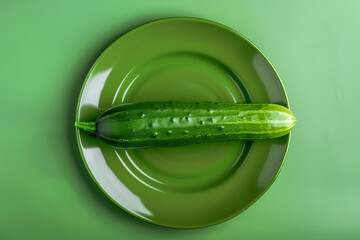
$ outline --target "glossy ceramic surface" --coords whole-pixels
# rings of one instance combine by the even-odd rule
[[[105,50],[92,67],[87,77],[80,95],[77,111],[77,120],[84,121],[94,120],[99,113],[110,107],[123,103],[132,102],[165,100],[206,101],[249,103],[275,103],[288,107],[287,97],[277,74],[269,62],[254,45],[233,30],[219,24],[205,20],[190,18],[169,18],[148,23],[130,31],[118,39]],[[94,180],[108,197],[127,212],[146,221],[163,226],[179,228],[194,228],[212,225],[230,218],[243,211],[258,199],[273,182],[284,160],[289,142],[289,136],[271,140],[206,144],[172,148],[161,148],[130,150],[114,149],[86,133],[77,130],[78,143],[85,163]]]

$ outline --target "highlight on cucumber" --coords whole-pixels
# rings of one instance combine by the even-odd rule
[[[224,141],[268,139],[280,137],[288,134],[294,127],[296,123],[296,119],[290,110],[282,106],[274,104],[248,104],[205,102],[183,102],[172,101],[168,102],[146,102],[123,104],[109,109],[98,116],[96,120],[88,122],[75,122],[76,127],[93,135],[111,145],[118,148],[143,148],[156,147],[179,146]]]

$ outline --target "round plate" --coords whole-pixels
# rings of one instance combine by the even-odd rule
[[[119,38],[105,50],[92,67],[85,81],[79,98],[76,121],[92,121],[104,110],[118,104],[132,102],[169,100],[250,103],[275,103],[288,107],[287,97],[279,77],[270,63],[256,47],[241,35],[222,25],[206,20],[191,18],[170,18],[150,22],[134,29]],[[195,145],[182,147],[127,150],[112,148],[90,134],[76,130],[78,143],[84,162],[94,180],[106,195],[125,211],[143,220],[163,226],[179,228],[194,228],[212,225],[228,219],[243,211],[258,199],[270,186],[279,172],[286,154],[289,142],[289,136],[270,140],[227,142]]]

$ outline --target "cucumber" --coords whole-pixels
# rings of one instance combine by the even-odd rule
[[[200,102],[144,102],[142,103],[133,103],[120,105],[107,110],[98,116],[96,120],[92,122],[76,122],[75,126],[83,130],[94,134],[100,139],[105,141],[114,147],[123,148],[142,148],[153,147],[176,146],[223,141],[240,140],[250,140],[274,138],[288,134],[294,126],[296,122],[294,115],[286,108],[275,104],[246,104],[224,103]]]

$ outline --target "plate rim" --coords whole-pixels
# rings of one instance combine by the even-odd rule
[[[118,37],[102,51],[90,68],[85,78],[80,91],[76,107],[75,121],[77,121],[79,116],[79,109],[82,95],[85,87],[92,72],[100,60],[112,47],[119,39],[124,37],[133,31],[138,29],[146,25],[156,24],[157,22],[187,20],[201,22],[219,27],[233,33],[243,39],[250,45],[257,50],[270,66],[279,82],[285,98],[286,107],[290,110],[290,105],[284,85],[278,73],[271,62],[259,48],[246,37],[237,31],[225,25],[215,21],[203,18],[195,17],[167,17],[149,21],[132,28]],[[81,157],[86,169],[93,181],[103,193],[111,201],[122,210],[134,217],[148,223],[167,228],[174,229],[197,229],[209,227],[225,222],[237,216],[245,211],[263,196],[273,184],[277,178],[284,165],[288,152],[291,140],[291,131],[287,136],[287,143],[283,158],[279,167],[275,175],[266,188],[264,188],[263,192],[257,196],[240,210],[214,223],[195,226],[177,226],[161,224],[138,215],[136,215],[121,205],[111,197],[109,195],[100,185],[92,173],[85,159],[80,142],[81,142],[79,129],[75,128],[77,144]]]

